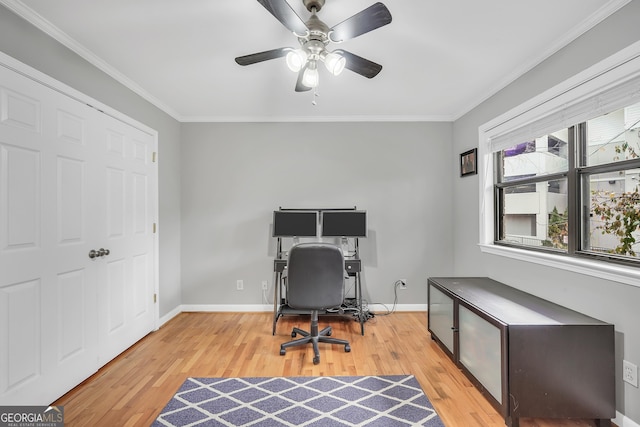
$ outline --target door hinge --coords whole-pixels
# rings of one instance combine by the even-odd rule
[[[155,163],[156,161],[156,157],[157,153],[156,152],[152,152],[152,162]]]
[[[158,294],[154,293],[153,300],[154,303],[157,303],[157,295]]]
[[[156,231],[157,227],[156,228],[156,223],[153,223],[152,231],[155,235]]]

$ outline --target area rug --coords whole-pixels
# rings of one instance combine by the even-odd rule
[[[185,381],[154,422],[152,427],[169,426],[240,426],[263,427],[298,426],[319,427],[350,427],[354,426],[383,427],[418,426],[445,427],[424,393],[415,377],[411,375],[391,376],[294,377],[284,378],[279,377],[233,378],[189,378]]]

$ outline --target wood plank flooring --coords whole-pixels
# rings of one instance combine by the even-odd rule
[[[445,355],[431,339],[426,327],[426,312],[401,312],[385,316],[377,316],[365,323],[365,336],[360,335],[360,324],[348,318],[320,317],[320,327],[332,324],[334,337],[350,340],[351,353],[344,353],[344,347],[321,344],[321,363],[313,366],[311,346],[288,349],[285,356],[279,356],[280,344],[291,339],[291,328],[295,326],[308,330],[309,316],[287,316],[278,321],[276,336],[272,336],[272,313],[181,313],[157,331],[150,334],[108,364],[87,380],[56,401],[54,405],[64,405],[66,426],[149,426],[187,377],[313,376],[414,374],[447,427],[504,427],[504,420]],[[593,422],[582,420],[521,419],[521,427],[563,427],[592,426]]]

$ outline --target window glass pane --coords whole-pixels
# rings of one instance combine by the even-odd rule
[[[568,151],[567,147],[568,135],[568,128],[560,131],[540,137],[530,141],[521,143],[502,151],[502,157],[503,161],[502,170],[503,182],[567,171],[568,165]]]
[[[639,187],[640,169],[631,169],[610,173],[594,174],[589,177],[589,193],[591,197],[589,223],[582,226],[588,231],[584,234],[589,238],[584,249],[602,253],[614,254],[637,259],[640,258],[640,202]]]
[[[535,247],[549,247],[566,250],[568,241],[567,232],[567,212],[568,204],[566,179],[539,182],[532,184],[516,185],[505,188],[502,194],[503,200],[503,214],[502,219],[503,233],[501,241]]]
[[[633,105],[587,121],[587,166],[598,165],[636,158],[640,155],[640,102]]]

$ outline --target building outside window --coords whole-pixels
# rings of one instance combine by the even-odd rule
[[[606,261],[640,263],[640,103],[635,103],[599,116],[537,137],[522,141],[494,153],[494,181],[495,243],[536,250],[590,257]]]

